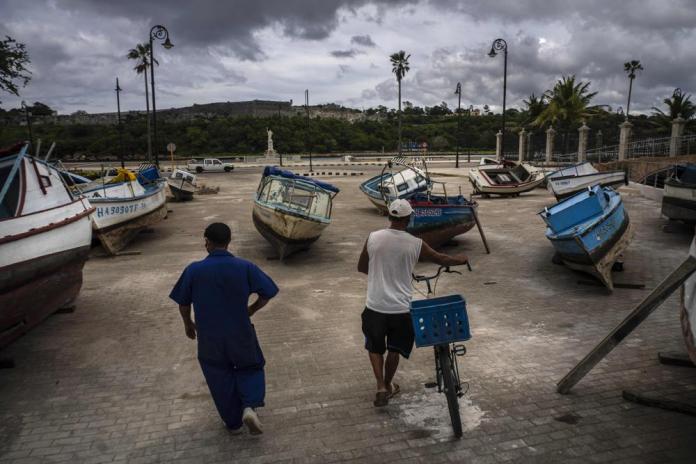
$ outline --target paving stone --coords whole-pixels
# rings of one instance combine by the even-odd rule
[[[310,250],[282,262],[265,259],[274,253],[251,225],[251,203],[261,170],[240,168],[230,176],[203,174],[200,181],[221,187],[219,195],[199,196],[193,202],[168,205],[173,212],[149,234],[140,235],[129,249],[142,250],[142,255],[91,259],[85,265],[84,282],[75,313],[51,317],[2,352],[3,357],[13,357],[17,366],[0,374],[0,464],[59,462],[176,463],[323,463],[485,463],[692,462],[696,451],[696,425],[691,417],[627,403],[620,397],[623,388],[696,402],[696,370],[661,366],[655,357],[658,351],[683,351],[678,315],[679,296],[672,296],[566,396],[557,395],[554,385],[686,256],[691,236],[662,233],[658,204],[638,196],[631,187],[620,190],[637,234],[625,254],[625,269],[615,281],[645,284],[647,290],[617,289],[611,294],[600,288],[576,284],[587,277],[550,263],[553,252],[536,213],[553,201],[546,191],[537,190],[512,199],[479,199],[479,214],[493,251],[487,256],[474,230],[458,238],[459,247],[444,250],[468,253],[475,271],[462,276],[446,275],[438,283],[438,294],[462,293],[466,298],[473,335],[458,366],[470,389],[460,403],[465,430],[462,440],[453,439],[444,396],[422,385],[434,377],[432,349],[415,349],[411,359],[402,362],[397,378],[403,392],[381,411],[373,407],[374,381],[363,345],[360,316],[364,304],[365,278],[354,270],[366,233],[386,225],[358,190],[359,177],[332,179],[342,190],[334,202],[333,222]],[[282,287],[279,296],[253,318],[267,361],[267,406],[259,410],[266,432],[262,437],[231,436],[221,426],[196,360],[196,344],[185,338],[177,309],[166,296],[185,265],[204,256],[201,236],[204,226],[212,220],[226,221],[233,230],[232,252],[260,264]],[[450,182],[470,192],[466,177],[447,177]],[[557,420],[562,416],[578,417],[574,424]],[[418,268],[426,272],[434,267],[425,264]]]

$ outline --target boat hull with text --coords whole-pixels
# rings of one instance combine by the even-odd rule
[[[422,239],[432,247],[438,247],[459,235],[466,233],[476,225],[476,202],[467,201],[462,195],[455,196],[417,194],[409,199],[414,211],[407,229],[408,232]]]
[[[628,185],[628,173],[625,171],[599,171],[593,167],[590,162],[586,162],[577,165],[564,168],[549,174],[546,179],[548,189],[558,200],[566,198],[595,185],[599,185],[605,187],[617,188],[623,185]]]

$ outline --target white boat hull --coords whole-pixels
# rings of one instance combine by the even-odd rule
[[[547,189],[558,199],[565,198],[595,185],[600,185],[606,187],[617,187],[626,184],[626,174],[622,171],[614,171],[612,172],[598,172],[594,174],[590,174],[578,176],[561,178],[556,179],[551,177],[547,178]]]
[[[23,334],[59,308],[72,302],[78,296],[82,283],[82,269],[89,253],[92,235],[91,216],[94,209],[85,198],[73,198],[63,184],[55,170],[36,160],[27,158],[21,161],[23,165],[18,174],[21,178],[20,188],[23,192],[14,196],[19,199],[19,206],[9,215],[0,220],[0,311],[0,348]]]
[[[688,354],[692,362],[696,364],[696,274],[694,274],[685,281],[682,289],[681,308],[681,314],[680,316],[683,334]],[[696,237],[692,242],[690,250],[690,255],[696,258]]]
[[[475,193],[488,195],[492,194],[501,195],[517,195],[535,189],[544,182],[545,178],[542,172],[535,172],[531,173],[529,181],[506,185],[496,185],[491,183],[484,173],[486,169],[471,169],[469,173],[469,178]],[[494,168],[495,166],[490,166]]]
[[[259,233],[270,242],[279,253],[281,259],[294,252],[308,248],[312,243],[318,239],[323,231],[330,223],[322,222],[295,215],[289,214],[283,210],[270,207],[255,202],[253,210],[253,217],[254,223]]]

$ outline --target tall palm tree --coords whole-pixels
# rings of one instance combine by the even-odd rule
[[[565,140],[565,152],[568,148],[568,134],[572,126],[584,119],[588,119],[597,112],[597,106],[590,106],[590,102],[597,92],[589,92],[590,82],[576,82],[576,76],[563,76],[558,80],[552,89],[545,92],[543,96],[548,103],[546,107],[532,123],[537,126],[543,126],[547,124],[556,124],[563,132]]]
[[[402,148],[402,139],[401,141],[402,133],[401,110],[401,82],[403,78],[410,69],[408,59],[410,58],[410,54],[406,55],[405,51],[402,50],[389,56],[392,67],[392,71],[396,77],[398,85],[398,153],[401,154]]]
[[[628,117],[630,110],[630,105],[632,89],[632,83],[636,76],[636,72],[644,69],[640,61],[636,60],[631,60],[631,61],[624,63],[624,71],[628,74],[629,82],[629,89],[627,105],[626,113],[626,117]]]
[[[142,44],[137,44],[135,48],[128,51],[127,58],[129,59],[136,60],[136,65],[133,69],[139,74],[143,74],[145,86],[146,104],[147,134],[147,146],[148,160],[150,161],[152,157],[152,148],[150,122],[149,100],[148,81],[148,69],[150,66],[149,60],[150,56],[150,43],[144,43]],[[153,64],[158,65],[158,61],[155,59]]]

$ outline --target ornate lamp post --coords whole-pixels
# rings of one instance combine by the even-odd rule
[[[152,111],[153,133],[153,137],[155,157],[155,163],[158,167],[159,165],[157,138],[156,111],[155,87],[154,72],[154,51],[153,42],[154,40],[163,41],[162,46],[166,49],[171,49],[173,45],[170,40],[168,31],[164,26],[156,25],[151,28],[149,36],[150,54],[151,91],[152,95]]]
[[[454,93],[458,96],[457,123],[456,146],[456,163],[455,167],[459,169],[459,151],[460,145],[461,123],[461,84],[462,83],[458,82]]]
[[[501,131],[502,133],[502,152],[504,155],[505,149],[505,131],[506,103],[507,71],[507,67],[508,47],[506,41],[500,38],[493,41],[491,49],[488,55],[489,57],[493,58],[497,56],[498,52],[503,51],[504,53],[504,70],[503,93],[503,104],[502,127]]]

